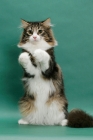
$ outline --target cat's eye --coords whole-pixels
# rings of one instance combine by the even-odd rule
[[[33,34],[33,31],[32,30],[28,30],[27,33],[29,34]]]
[[[44,31],[42,30],[38,30],[38,34],[39,32],[40,34]]]

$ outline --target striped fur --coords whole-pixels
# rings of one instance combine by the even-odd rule
[[[21,99],[19,102],[20,110],[22,114],[23,118],[19,120],[19,124],[26,124],[55,125],[63,125],[63,126],[67,124],[67,119],[66,121],[67,115],[67,108],[68,104],[67,100],[65,96],[64,89],[63,79],[61,70],[55,60],[54,50],[54,46],[56,46],[57,45],[51,27],[50,19],[45,20],[47,21],[37,22],[29,22],[22,20],[22,25],[24,29],[23,32],[21,39],[18,45],[24,51],[20,54],[19,58],[19,62],[23,68],[24,70],[24,75],[23,80],[25,92],[25,94]],[[34,36],[36,36],[38,40],[33,40]]]

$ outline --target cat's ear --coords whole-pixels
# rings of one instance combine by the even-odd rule
[[[47,20],[46,18],[46,20],[42,22],[44,26],[48,27],[53,26],[51,23],[51,21],[49,17]]]
[[[26,21],[22,19],[21,18],[22,27],[25,28],[30,24]]]

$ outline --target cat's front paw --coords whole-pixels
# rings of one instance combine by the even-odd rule
[[[22,52],[18,59],[19,63],[24,67],[29,63],[30,56],[28,56],[30,55],[26,52],[23,53]]]
[[[33,55],[35,58],[37,62],[44,62],[49,61],[50,57],[47,52],[44,51],[40,49],[37,49],[34,53]]]

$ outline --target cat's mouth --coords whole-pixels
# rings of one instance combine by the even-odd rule
[[[34,43],[35,42],[39,41],[37,39],[33,39]]]
[[[35,39],[34,40],[30,40],[30,43],[37,43],[41,40]]]
[[[35,36],[31,36],[29,39],[29,41],[33,43],[38,42],[40,41],[40,37]]]

